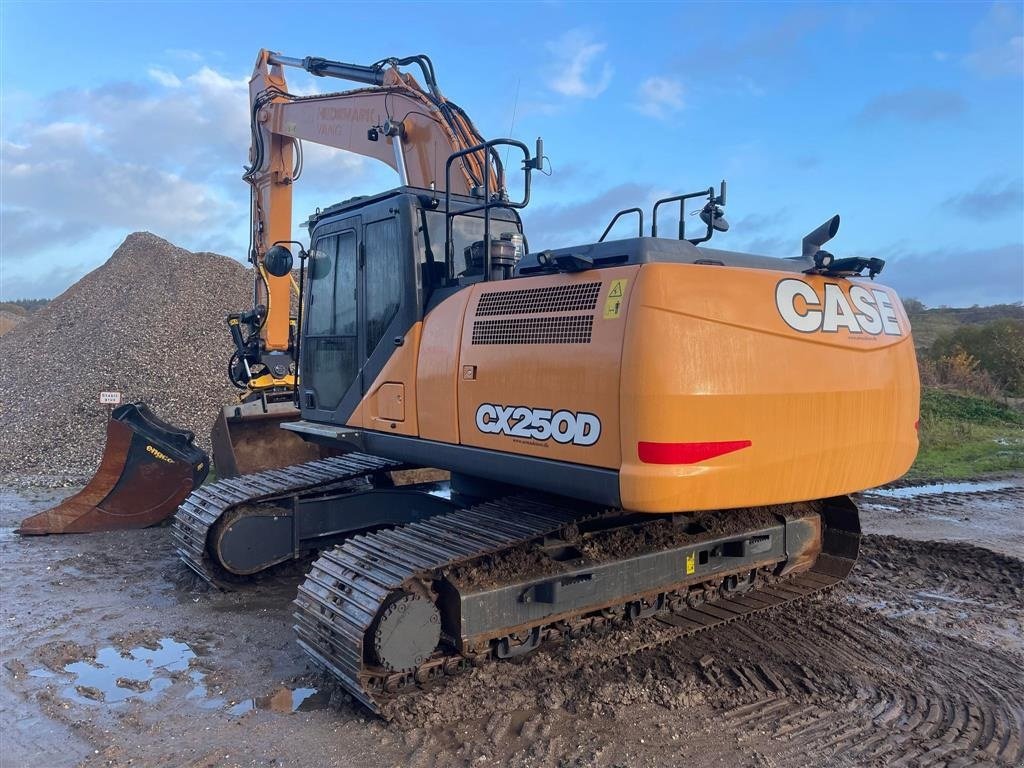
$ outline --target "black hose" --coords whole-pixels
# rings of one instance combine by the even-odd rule
[[[299,290],[296,329],[296,336],[294,346],[294,361],[293,392],[294,402],[297,408],[301,409],[301,402],[299,397],[298,388],[301,359],[301,346],[302,330],[305,264],[306,258],[300,254],[300,265]]]

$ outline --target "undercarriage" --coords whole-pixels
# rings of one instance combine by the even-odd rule
[[[395,461],[359,454],[347,455],[211,483],[192,494],[175,516],[174,535],[182,559],[205,579],[222,587],[279,564],[318,552],[294,603],[298,642],[312,660],[369,709],[386,716],[389,701],[474,664],[524,655],[548,643],[649,619],[673,626],[672,637],[696,633],[821,591],[845,579],[856,561],[860,532],[856,506],[847,497],[746,509],[670,515],[634,514],[565,498],[500,488],[500,495],[486,500],[439,484],[395,485],[391,473],[404,467]]]

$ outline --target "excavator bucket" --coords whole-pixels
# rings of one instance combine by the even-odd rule
[[[173,426],[156,417],[144,403],[122,405],[114,410],[108,423],[106,444],[99,468],[84,488],[55,507],[25,519],[17,532],[23,535],[39,535],[57,533],[81,533],[149,527],[171,516],[189,493],[203,482],[209,470],[209,461],[206,453],[193,444],[194,434]]]
[[[314,444],[305,442],[294,433],[281,429],[282,422],[299,420],[299,412],[290,400],[273,402],[261,399],[224,407],[213,428],[211,435],[214,461],[218,478],[225,478],[293,465],[321,458],[321,450]]]

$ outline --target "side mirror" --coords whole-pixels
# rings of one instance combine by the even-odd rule
[[[273,276],[278,278],[286,276],[291,272],[293,264],[293,258],[289,249],[282,245],[273,245],[266,253],[263,260],[264,266],[268,273]]]

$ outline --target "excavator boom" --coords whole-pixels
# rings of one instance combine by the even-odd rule
[[[446,189],[446,162],[451,154],[481,143],[483,139],[464,112],[440,93],[428,57],[389,58],[366,67],[318,58],[295,59],[261,49],[249,82],[251,131],[250,164],[244,176],[251,188],[251,244],[249,256],[256,272],[252,308],[227,318],[236,350],[228,366],[230,380],[242,391],[238,402],[224,406],[210,433],[218,476],[229,477],[305,462],[332,453],[279,428],[299,415],[292,402],[297,378],[296,354],[298,327],[291,305],[299,287],[289,268],[278,274],[267,268],[266,257],[274,246],[292,244],[292,189],[301,176],[303,142],[314,143],[377,159],[395,169],[402,183],[441,193]],[[59,505],[22,522],[22,534],[82,532],[152,525],[171,515],[185,496],[205,479],[209,463],[206,455],[192,444],[192,435],[156,418],[142,403],[116,410],[108,425],[107,440],[99,469],[83,490]],[[370,86],[345,92],[298,96],[289,93],[284,68],[301,68],[316,76],[337,78]],[[467,195],[484,186],[485,163],[481,154],[467,153],[448,177],[454,192]],[[503,183],[500,160],[493,155],[488,189],[498,191]],[[398,67],[418,65],[427,87]]]
[[[298,287],[287,262],[284,269],[268,269],[267,256],[271,249],[296,245],[292,234],[293,188],[302,174],[302,143],[315,143],[379,160],[395,170],[402,184],[442,193],[450,182],[452,192],[466,196],[484,188],[485,163],[482,152],[463,155],[454,174],[445,174],[448,157],[484,141],[466,114],[442,95],[434,77],[432,62],[425,56],[389,58],[368,66],[311,57],[296,59],[261,49],[249,82],[252,138],[249,167],[243,178],[251,185],[251,248],[249,257],[255,268],[254,310],[230,317],[237,350],[230,366],[232,379],[241,390],[240,404],[226,406],[213,429],[214,460],[221,477],[258,471],[316,458],[317,451],[276,426],[298,415],[289,405],[296,385],[297,323],[290,306]],[[289,93],[284,68],[300,68],[316,76],[337,78],[372,86],[343,92],[298,96]],[[488,188],[497,193],[504,185],[500,159],[492,153]],[[427,87],[397,67],[418,64]]]

